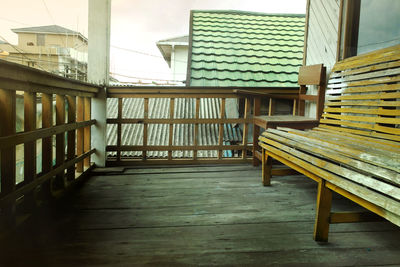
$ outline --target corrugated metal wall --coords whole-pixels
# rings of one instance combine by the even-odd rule
[[[310,65],[323,63],[327,68],[327,77],[336,61],[337,47],[338,30],[340,6],[340,0],[310,0],[309,13],[308,31],[306,59],[306,65]],[[315,116],[315,104],[307,104],[306,109],[307,115],[311,116]],[[311,88],[310,92],[315,93],[315,88]]]

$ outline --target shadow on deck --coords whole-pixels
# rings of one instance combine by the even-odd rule
[[[316,183],[302,176],[277,177],[273,179],[271,187],[262,187],[260,180],[260,169],[245,165],[224,166],[185,166],[127,169],[122,173],[111,173],[95,175],[69,199],[63,202],[56,212],[43,211],[43,216],[34,223],[19,232],[14,238],[1,241],[1,266],[121,266],[144,265],[154,266],[209,265],[234,265],[259,266],[288,264],[309,266],[390,265],[400,265],[400,228],[386,222],[331,225],[330,242],[326,244],[314,243],[312,236],[315,213]],[[335,196],[333,210],[358,210],[357,206],[345,199]]]

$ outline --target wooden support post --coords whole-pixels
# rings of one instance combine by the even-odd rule
[[[78,130],[77,128],[77,136],[76,153],[78,157],[83,154],[84,139],[83,138],[84,134],[84,130],[83,128],[79,128]],[[81,122],[84,121],[84,101],[83,97],[77,97],[77,122]],[[81,161],[76,164],[76,168],[77,172],[83,172],[83,161]]]
[[[327,242],[328,240],[330,215],[332,198],[332,191],[325,186],[325,180],[318,183],[318,194],[317,199],[316,216],[314,230],[314,240],[316,241]]]
[[[257,153],[256,152],[260,150],[260,146],[258,144],[258,139],[260,132],[260,127],[255,124],[253,119],[253,152],[252,150],[253,156],[253,166],[258,166],[260,162],[255,155]],[[260,115],[261,99],[262,98],[256,97],[254,98],[253,111],[253,116],[258,116]]]
[[[304,116],[305,112],[305,100],[303,100],[299,99],[298,102],[298,115],[300,116]],[[308,88],[304,85],[301,85],[299,91],[299,95],[302,95],[306,93],[307,89]],[[317,117],[316,119],[318,119]]]
[[[24,182],[27,184],[33,182],[36,176],[36,141],[33,141],[24,143]],[[36,129],[36,93],[24,92],[24,131],[27,132],[32,131]],[[33,209],[36,205],[36,203],[34,191],[31,192],[24,195],[24,205],[27,210]]]
[[[169,112],[170,116],[169,115],[171,121],[174,117],[175,100],[176,99],[172,98],[170,100],[170,108]],[[173,125],[171,122],[169,125],[169,139],[168,143],[169,147],[172,147],[173,141]],[[172,160],[172,150],[169,150],[168,153],[168,160]]]
[[[53,136],[42,138],[42,174],[50,172],[52,168],[53,164]],[[49,128],[53,126],[53,94],[46,94],[42,93],[42,128]],[[51,197],[51,179],[42,184],[42,191],[43,197],[47,199]]]
[[[84,153],[85,153],[91,150],[91,126],[89,126],[84,128]],[[89,97],[85,97],[84,100],[84,119],[85,121],[89,121],[91,118],[91,100]],[[85,168],[89,168],[90,166],[90,156],[84,159],[84,166]]]
[[[76,156],[76,132],[77,131],[73,130],[72,131],[68,131],[67,136],[67,161],[74,159]],[[76,121],[76,97],[74,96],[67,96],[68,106],[68,123],[75,123]],[[75,178],[75,164],[67,169],[67,173],[66,177],[68,181],[73,181]]]
[[[149,124],[145,123],[143,125],[143,147],[147,147],[148,139],[148,125]],[[144,98],[144,118],[145,120],[148,119],[149,107],[149,100],[148,98]],[[142,159],[145,160],[147,159],[147,152],[148,151],[144,150],[142,152]]]
[[[265,149],[262,149],[262,182],[264,186],[270,186],[270,182],[272,173],[272,157],[268,156],[265,151]]]
[[[247,153],[248,135],[248,123],[246,122],[244,123],[243,134],[243,140],[242,145],[243,143],[244,148],[242,152],[242,159],[246,159],[247,157]],[[248,98],[245,98],[244,118],[245,119],[247,119],[249,116],[250,106],[250,102]]]
[[[196,123],[194,125],[194,146],[197,147],[198,145],[199,126],[199,125],[200,124]],[[200,109],[200,98],[196,98],[195,115],[195,119],[197,120],[199,119]],[[193,160],[197,160],[197,150],[193,150]]]
[[[269,100],[269,105],[268,116],[272,116],[275,112],[275,100],[271,98]]]
[[[219,126],[219,137],[218,142],[219,146],[221,146],[223,145],[224,131],[224,123],[220,123]],[[220,118],[223,119],[225,118],[225,109],[226,99],[224,98],[221,99],[220,114]],[[219,150],[218,153],[218,159],[222,159],[223,155],[223,150]]]
[[[0,136],[8,136],[16,133],[16,95],[15,91],[0,89]],[[1,196],[5,196],[15,191],[16,185],[16,145],[1,150],[0,154],[1,158],[0,162],[1,172]],[[0,218],[4,218],[4,222],[10,227],[14,227],[16,222],[15,213],[15,200],[13,200],[7,203],[3,210]]]
[[[65,133],[61,133],[56,135],[56,167],[60,166],[64,163],[65,159]],[[61,125],[65,124],[65,100],[63,95],[56,95],[56,125]],[[64,172],[57,174],[53,185],[59,189],[64,187]]]
[[[122,98],[118,98],[118,112],[117,116],[119,123],[118,121],[117,128],[117,147],[119,148],[121,147],[122,133],[122,126],[121,122],[122,116],[123,103],[123,99]],[[121,160],[121,150],[117,151],[117,161],[120,162]]]

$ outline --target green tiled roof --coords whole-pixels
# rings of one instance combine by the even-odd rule
[[[302,65],[304,38],[305,15],[283,14],[268,14],[237,11],[195,11],[191,14],[191,29],[189,42],[190,52],[187,83],[191,86],[229,86],[252,87],[261,86],[297,86],[298,69]]]

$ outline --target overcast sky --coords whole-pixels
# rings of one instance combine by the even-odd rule
[[[306,0],[168,0],[112,0],[111,29],[111,72],[134,77],[160,79],[170,79],[170,72],[155,43],[160,40],[188,34],[190,9],[221,9],[240,10],[271,13],[305,13],[306,5]],[[0,0],[1,5],[0,22],[0,36],[15,44],[17,43],[17,36],[10,29],[15,28],[56,24],[82,33],[87,36],[88,0]],[[145,55],[116,48],[120,47],[149,54]],[[119,76],[117,78],[124,81],[129,81],[130,79]]]

